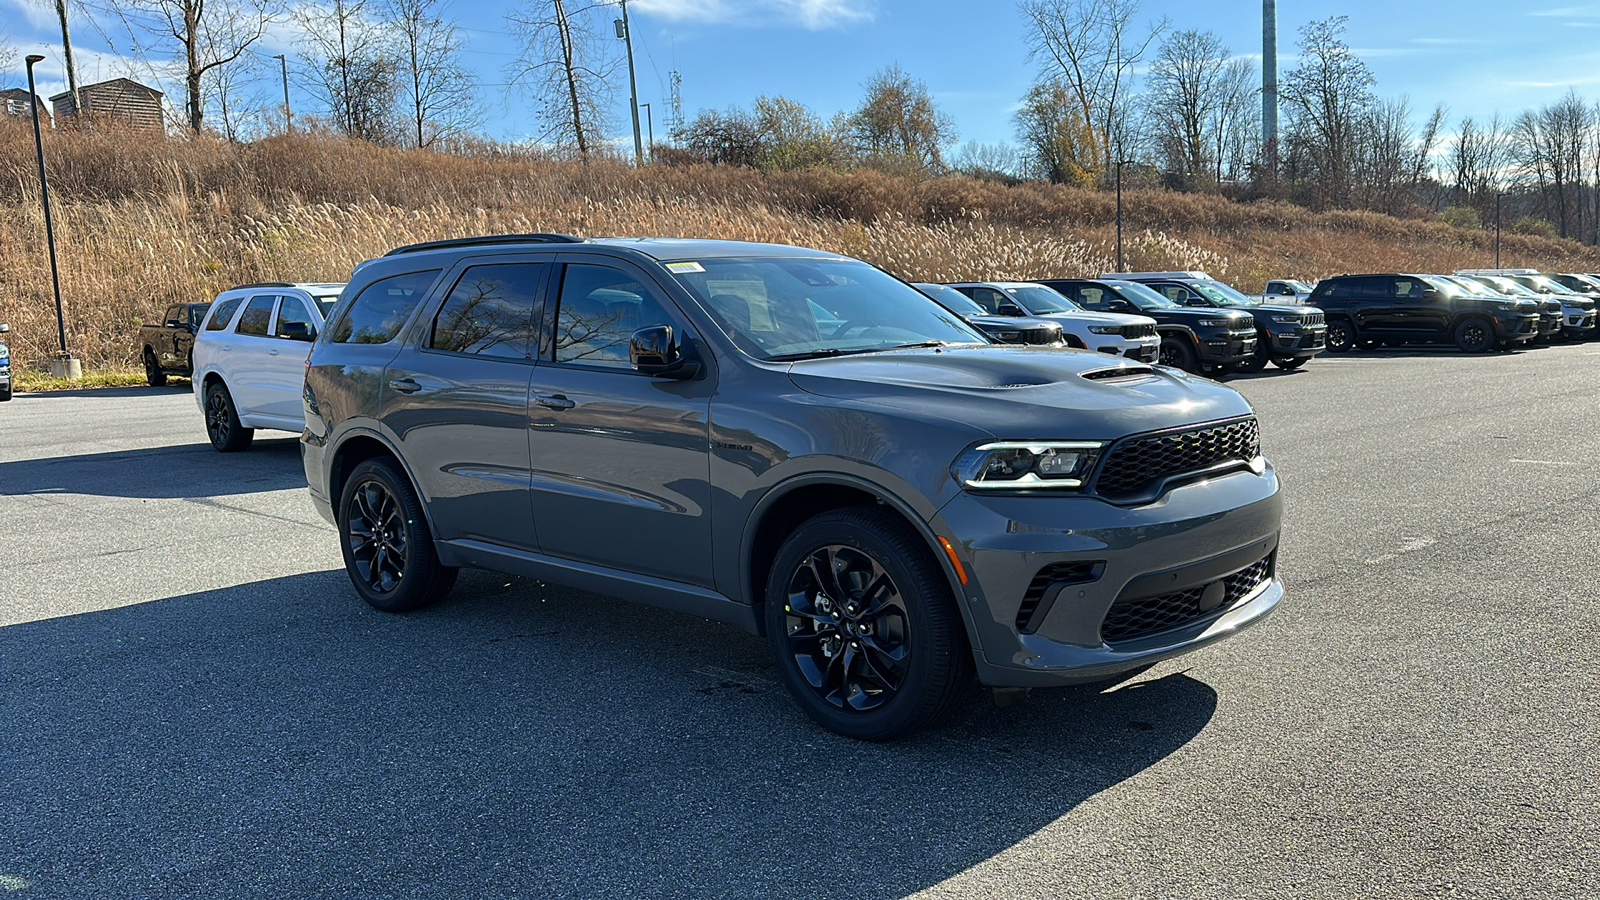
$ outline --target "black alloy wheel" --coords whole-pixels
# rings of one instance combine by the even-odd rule
[[[1270,337],[1258,335],[1256,347],[1252,355],[1231,365],[1232,370],[1239,373],[1250,374],[1258,373],[1264,369],[1269,361],[1269,354],[1268,349]]]
[[[1482,353],[1495,347],[1496,339],[1492,326],[1486,321],[1480,318],[1473,317],[1462,320],[1454,329],[1454,340],[1459,350],[1468,353]]]
[[[245,450],[251,445],[253,438],[253,429],[243,427],[239,420],[230,395],[225,386],[219,382],[210,386],[205,393],[205,423],[208,436],[213,447],[220,452],[233,452]]]
[[[1289,370],[1295,370],[1305,365],[1310,359],[1306,357],[1297,357],[1295,358],[1285,358],[1275,359],[1271,362],[1280,369]]]
[[[155,355],[152,350],[146,348],[144,354],[144,363],[147,385],[154,387],[161,387],[167,383],[167,375],[163,372]]]
[[[821,514],[801,525],[779,549],[766,588],[766,627],[782,678],[803,709],[822,726],[842,735],[865,740],[887,740],[918,730],[944,716],[971,682],[971,662],[964,631],[948,582],[923,541],[893,514],[871,507],[854,507]]]
[[[347,575],[362,598],[373,607],[386,612],[402,612],[423,608],[443,598],[453,585],[459,569],[440,565],[421,504],[404,475],[389,460],[373,459],[358,465],[342,489],[337,518]]]
[[[1327,321],[1326,344],[1325,349],[1332,353],[1342,353],[1349,352],[1356,344],[1356,334],[1353,324],[1342,318],[1331,318]]]
[[[1369,351],[1379,349],[1384,346],[1384,341],[1379,339],[1361,339],[1356,343],[1360,349]]]
[[[1161,339],[1158,362],[1163,365],[1174,367],[1192,373],[1199,373],[1198,355],[1187,338],[1182,336],[1166,336]]]

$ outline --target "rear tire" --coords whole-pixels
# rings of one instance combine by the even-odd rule
[[[1327,320],[1326,345],[1326,351],[1333,353],[1347,353],[1356,346],[1357,336],[1354,325],[1349,320],[1342,318],[1331,318]]]
[[[1470,317],[1459,322],[1454,330],[1454,338],[1457,348],[1466,353],[1483,353],[1493,348],[1497,341],[1492,325],[1482,318]]]
[[[253,441],[253,429],[242,426],[229,393],[224,384],[216,382],[207,389],[205,411],[207,433],[213,448],[220,452],[236,452],[248,449]]]
[[[822,513],[801,524],[778,549],[765,590],[765,629],[783,681],[802,709],[821,726],[842,736],[871,741],[893,740],[931,725],[949,713],[972,682],[972,660],[960,614],[945,575],[920,537],[895,515],[873,507],[854,507]]]
[[[167,375],[161,368],[159,362],[151,349],[147,347],[144,352],[144,363],[147,385],[154,387],[161,387],[167,384]]]
[[[440,564],[422,505],[405,474],[390,459],[370,459],[357,466],[341,490],[337,519],[342,553],[350,582],[364,601],[384,612],[406,612],[432,605],[448,595],[460,570]]]

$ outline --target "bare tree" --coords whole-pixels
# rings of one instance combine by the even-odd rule
[[[755,167],[761,158],[762,144],[761,134],[752,115],[746,111],[738,108],[732,108],[725,112],[702,111],[690,122],[674,134],[674,140],[681,144],[690,159],[714,164]]]
[[[348,136],[377,143],[395,143],[401,128],[397,106],[399,91],[399,62],[380,21],[368,11],[369,0],[333,0],[331,7],[303,6],[295,14],[307,37],[310,51],[301,55],[305,70],[338,131]]]
[[[599,24],[608,8],[605,3],[563,0],[525,0],[524,6],[506,16],[523,44],[521,56],[509,67],[512,84],[529,84],[537,94],[538,116],[546,128],[541,139],[565,148],[575,148],[580,158],[588,159],[604,139],[612,90],[609,80],[619,64],[615,52],[607,52]]]
[[[1125,119],[1132,72],[1150,46],[1167,26],[1164,18],[1135,33],[1132,21],[1138,10],[1138,0],[1024,0],[1018,5],[1029,27],[1030,55],[1042,64],[1041,82],[1061,86],[1073,97],[1096,145],[1102,172],[1109,172],[1118,149],[1114,144],[1118,122]]]
[[[1413,143],[1415,138],[1410,121],[1409,101],[1403,97],[1393,100],[1376,102],[1362,125],[1353,173],[1362,206],[1391,214],[1397,214],[1401,209],[1413,167]]]
[[[1215,145],[1213,153],[1217,183],[1244,179],[1251,165],[1259,158],[1261,109],[1259,102],[1259,90],[1256,86],[1257,69],[1249,60],[1232,59],[1224,69],[1217,87],[1219,102],[1212,114],[1211,135]]]
[[[215,69],[232,64],[260,39],[279,14],[278,0],[125,0],[128,7],[149,17],[140,27],[162,41],[170,39],[176,42],[183,58],[187,125],[197,135],[202,131],[205,109],[202,80]]]
[[[227,140],[235,142],[242,140],[265,124],[270,111],[276,107],[260,86],[260,80],[264,67],[257,64],[253,57],[245,55],[233,65],[214,68],[203,81],[202,89],[209,114],[217,124],[217,129]]]
[[[1583,188],[1583,150],[1593,126],[1589,107],[1571,90],[1565,98],[1536,110],[1527,110],[1519,115],[1511,127],[1514,158],[1523,174],[1537,189],[1537,195],[1547,217],[1554,217],[1561,237],[1582,235],[1584,219]]]
[[[1454,204],[1474,207],[1482,220],[1487,220],[1491,214],[1495,197],[1503,190],[1510,159],[1506,128],[1497,112],[1485,126],[1480,126],[1470,117],[1463,119],[1447,152]]]
[[[408,130],[412,130],[416,148],[426,148],[439,140],[457,137],[482,124],[484,116],[476,78],[460,64],[460,55],[464,42],[456,25],[443,17],[445,8],[440,0],[392,0],[389,19],[399,45],[398,55],[402,98],[407,111]]]
[[[1156,147],[1164,159],[1166,170],[1187,184],[1198,178],[1210,176],[1220,168],[1223,139],[1218,130],[1228,122],[1221,113],[1227,102],[1230,51],[1214,33],[1187,29],[1172,34],[1162,42],[1148,70],[1146,104],[1148,123]]]
[[[755,100],[752,119],[758,142],[755,165],[763,169],[791,170],[817,166],[836,165],[844,162],[848,154],[840,139],[818,115],[802,103],[780,96],[762,96]]]
[[[1365,63],[1357,57],[1342,39],[1348,17],[1340,16],[1303,25],[1299,42],[1301,63],[1280,81],[1279,96],[1290,119],[1288,137],[1291,173],[1308,176],[1313,186],[1313,206],[1343,206],[1348,203],[1357,159],[1368,116],[1376,101],[1372,89],[1375,79]]]
[[[1016,148],[1007,142],[983,143],[968,140],[960,148],[951,167],[957,171],[974,177],[997,179],[1015,179],[1022,169],[1022,160]]]
[[[942,169],[941,148],[955,140],[957,133],[952,119],[936,107],[924,82],[913,78],[895,63],[871,76],[865,86],[865,95],[860,105],[849,118],[848,126],[858,151],[865,159],[894,167],[908,166],[915,169],[932,170]]]

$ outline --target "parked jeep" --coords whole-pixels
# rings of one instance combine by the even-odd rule
[[[211,303],[176,303],[167,308],[161,322],[142,325],[140,329],[141,352],[147,383],[152,386],[165,386],[169,375],[189,377],[193,370],[192,354],[194,338]]]
[[[1240,394],[1206,379],[1097,354],[994,344],[911,286],[863,262],[816,249],[725,241],[516,235],[415,244],[359,265],[306,362],[303,460],[314,506],[334,525],[354,591],[379,610],[410,611],[444,597],[462,565],[490,568],[710,617],[767,637],[781,678],[805,713],[835,732],[863,739],[892,739],[935,721],[978,680],[999,688],[1029,688],[1103,680],[1197,648],[1262,619],[1283,596],[1275,565],[1282,506],[1275,471],[1260,454],[1256,417]]]
[[[1345,352],[1359,346],[1371,348],[1386,344],[1453,342],[1463,352],[1481,352],[1531,342],[1538,334],[1539,310],[1536,301],[1473,294],[1451,280],[1436,276],[1411,274],[1340,275],[1321,280],[1310,300],[1327,315],[1328,349],[1332,352]]]
[[[1136,281],[1147,285],[1180,305],[1205,309],[1236,309],[1250,313],[1256,320],[1258,338],[1256,350],[1258,361],[1245,368],[1258,370],[1269,360],[1281,368],[1294,369],[1302,366],[1325,348],[1327,335],[1322,311],[1303,305],[1270,305],[1258,303],[1229,286],[1200,271],[1104,273],[1099,278]]]
[[[1105,312],[1132,313],[1149,317],[1155,321],[1160,339],[1160,363],[1198,374],[1237,367],[1254,368],[1258,339],[1253,317],[1245,311],[1221,309],[1196,309],[1180,306],[1145,285],[1130,281],[1085,279],[1041,279],[1036,282],[1050,287],[1085,309]]]
[[[913,286],[956,315],[991,338],[1002,343],[1053,346],[1067,346],[1060,322],[1042,318],[990,315],[970,297],[947,285],[932,283],[913,283]]]
[[[1494,294],[1517,298],[1534,300],[1538,304],[1539,323],[1534,343],[1544,343],[1561,336],[1565,319],[1564,306],[1560,298],[1537,290],[1514,278],[1499,274],[1484,274],[1482,270],[1457,270],[1452,280],[1476,282]]]

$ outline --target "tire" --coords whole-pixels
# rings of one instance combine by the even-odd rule
[[[1161,339],[1158,358],[1160,364],[1174,367],[1198,375],[1200,370],[1198,355],[1186,336],[1166,336]]]
[[[13,391],[13,385],[8,383],[5,387],[0,388],[0,402],[10,401],[12,399]]]
[[[1326,350],[1332,353],[1343,353],[1348,352],[1356,346],[1357,337],[1355,327],[1348,319],[1340,318],[1331,318],[1327,319]]]
[[[1303,367],[1310,359],[1302,356],[1298,358],[1292,358],[1276,359],[1272,360],[1273,364],[1280,369],[1289,370],[1293,370]]]
[[[253,429],[242,427],[230,395],[223,383],[219,382],[210,386],[206,391],[205,422],[208,436],[213,447],[220,452],[236,452],[248,449],[253,441]]]
[[[405,612],[425,608],[444,598],[454,585],[459,569],[440,564],[422,505],[406,476],[393,461],[381,458],[367,460],[356,467],[341,491],[336,520],[347,574],[358,594],[372,607],[385,612]]]
[[[1229,369],[1234,372],[1246,374],[1254,374],[1264,370],[1269,360],[1268,344],[1270,340],[1270,335],[1264,339],[1259,334],[1256,347],[1252,355],[1240,361],[1230,364]]]
[[[1384,346],[1384,341],[1377,339],[1359,339],[1357,345],[1360,349],[1369,351],[1379,349]]]
[[[1454,329],[1453,335],[1457,348],[1466,353],[1481,353],[1492,349],[1497,342],[1493,326],[1483,318],[1469,317],[1460,321]]]
[[[1065,333],[1064,338],[1065,345],[1070,349],[1087,350],[1087,346],[1081,339],[1074,335]]]
[[[144,351],[143,359],[147,384],[153,387],[161,387],[167,384],[167,375],[161,368],[159,362],[151,349],[147,347]]]
[[[823,513],[801,524],[778,549],[765,590],[765,628],[783,681],[801,708],[822,727],[841,735],[866,741],[885,741],[911,734],[946,716],[972,682],[972,663],[963,625],[947,580],[923,541],[898,517],[880,508],[854,507]]]

